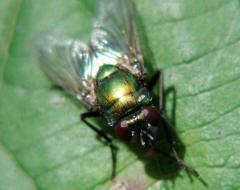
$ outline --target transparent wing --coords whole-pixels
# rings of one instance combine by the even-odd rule
[[[97,13],[93,25],[93,29],[90,46],[87,45],[77,40],[74,40],[70,38],[48,34],[39,34],[35,37],[33,51],[35,59],[42,70],[58,85],[62,87],[90,108],[97,104],[95,92],[94,88],[96,76],[99,69],[102,65],[107,64],[117,65],[122,68],[128,69],[131,73],[140,78],[145,77],[144,65],[135,21],[131,0],[99,0],[99,3],[97,7]]]
[[[118,64],[119,66],[127,68],[131,73],[139,77],[145,77],[145,72],[143,59],[142,57],[139,39],[136,27],[135,19],[131,0],[99,0],[96,16],[94,20],[93,27],[93,31],[91,41],[91,45],[93,50],[95,54],[94,65],[99,68],[99,64],[104,61],[105,63],[112,64]],[[98,70],[97,68],[94,70]]]
[[[91,73],[92,64],[91,53],[92,55],[90,48],[85,44],[79,41],[68,38],[62,36],[58,36],[44,33],[45,34],[37,34],[33,40],[33,53],[36,60],[41,69],[46,74],[58,85],[62,87],[70,93],[89,107],[95,106],[95,102],[94,85],[93,78],[87,73]]]

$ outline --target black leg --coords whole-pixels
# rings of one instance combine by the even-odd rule
[[[161,70],[158,70],[150,80],[147,85],[147,86],[150,92],[152,90],[154,86],[157,82],[159,79],[159,110],[161,114],[161,118],[171,127],[172,126],[167,117],[164,110],[164,102],[163,104],[164,100],[163,83],[163,75]],[[172,140],[171,141],[172,138],[170,137],[171,142]]]
[[[112,143],[112,139],[110,138],[103,132],[99,129],[94,126],[86,120],[86,118],[93,117],[98,117],[99,115],[99,113],[97,112],[87,112],[82,114],[81,113],[80,117],[83,122],[94,131],[101,137],[102,137],[110,148],[111,152],[112,160],[112,169],[111,178],[112,180],[115,176],[116,166],[116,148]]]
[[[159,75],[159,109],[161,118],[164,122],[164,124],[163,124],[165,132],[167,136],[168,142],[171,146],[172,148],[173,146],[173,140],[170,129],[169,128],[169,127],[173,127],[172,126],[167,117],[165,112],[164,105],[164,101],[163,97],[164,99],[163,83],[163,76],[162,71],[158,71]]]
[[[156,83],[159,79],[159,76],[161,72],[159,69],[153,76],[150,80],[147,85],[148,90],[151,91],[152,91],[153,88]]]
[[[51,89],[60,90],[64,90],[62,86],[55,84],[54,84],[50,86]]]
[[[159,153],[175,161],[177,161],[178,165],[182,168],[186,168],[191,172],[197,177],[200,177],[199,173],[193,168],[187,164],[181,159],[179,157],[175,150],[174,146],[173,149],[173,154],[170,154],[161,150],[156,147],[154,147],[154,151],[157,153]]]
[[[164,130],[167,136],[168,143],[170,144],[172,152],[172,155],[164,152],[156,148],[154,149],[155,151],[164,155],[172,159],[175,159],[179,165],[180,167],[184,167],[188,169],[190,171],[196,176],[198,177],[200,176],[198,172],[190,166],[183,161],[178,155],[174,147],[173,140],[170,128],[172,128],[172,126],[167,117],[164,108],[164,102],[163,97],[164,99],[163,84],[163,76],[161,70],[159,70],[153,77],[150,81],[148,86],[152,88],[154,84],[156,81],[157,76],[159,79],[159,106],[160,116],[163,122],[163,124]]]

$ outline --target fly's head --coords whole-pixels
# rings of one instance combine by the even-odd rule
[[[125,141],[128,141],[136,143],[144,147],[152,147],[154,143],[156,140],[156,136],[158,128],[157,127],[159,123],[160,117],[158,110],[155,107],[151,106],[146,106],[148,107],[143,107],[141,110],[134,114],[132,114],[130,118],[128,117],[124,118],[118,122],[118,123],[115,128],[117,137]]]

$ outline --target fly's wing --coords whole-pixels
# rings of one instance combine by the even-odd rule
[[[135,18],[134,14],[131,0],[99,0],[96,16],[94,20],[93,27],[93,31],[91,41],[91,46],[95,54],[93,62],[96,72],[102,63],[111,64],[126,68],[133,74],[138,77],[143,78],[145,77],[145,72],[143,59],[142,57],[139,39],[136,27]]]
[[[112,64],[128,70],[134,75],[139,78],[144,78],[145,76],[144,64],[141,52],[131,0],[99,0],[96,17],[94,18],[93,29],[90,47],[79,41],[64,37],[48,34],[38,34],[34,41],[34,55],[40,68],[58,85],[63,87],[67,91],[90,108],[92,108],[97,104],[95,91],[94,88],[97,73],[100,67],[105,64]]]
[[[68,92],[81,101],[90,108],[95,105],[96,98],[94,92],[94,82],[92,77],[86,75],[86,71],[91,70],[92,64],[91,51],[89,47],[85,44],[79,41],[64,37],[48,34],[38,34],[33,40],[33,53],[36,60],[42,71],[58,85],[62,87]]]

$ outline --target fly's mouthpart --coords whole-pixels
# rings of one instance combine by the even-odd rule
[[[148,147],[152,147],[154,143],[155,139],[153,132],[152,130],[151,132],[151,128],[147,127],[148,128],[143,127],[139,127],[141,128],[136,131],[137,139],[138,143],[140,143],[140,145],[146,148]]]

